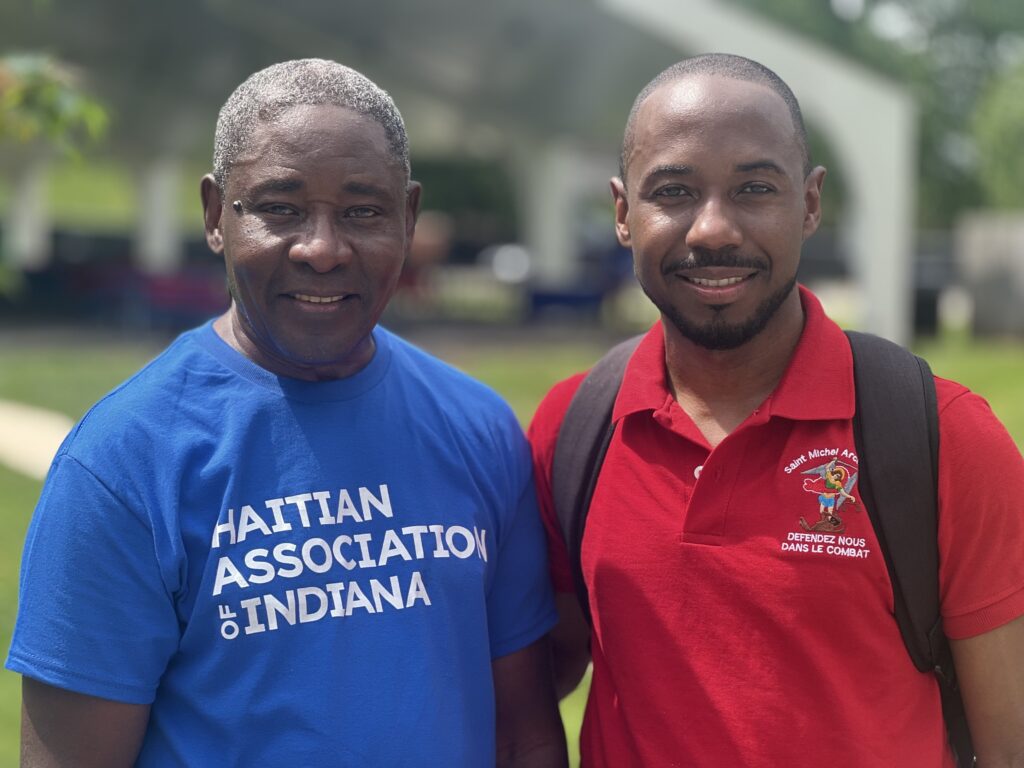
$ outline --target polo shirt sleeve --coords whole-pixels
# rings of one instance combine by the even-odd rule
[[[936,379],[940,406],[939,535],[941,608],[946,634],[953,639],[961,639],[988,632],[1024,614],[1024,484],[1024,460],[1009,434],[982,398],[946,380]]]
[[[552,583],[557,592],[575,594],[575,588],[565,543],[554,509],[551,486],[551,475],[556,442],[559,430],[570,403],[585,375],[580,373],[553,386],[538,407],[527,432],[533,456],[534,475],[541,517],[547,537],[549,565]]]
[[[55,460],[28,530],[21,567],[19,609],[6,668],[57,687],[102,698],[137,704],[152,703],[164,667],[178,644],[178,624],[172,600],[161,577],[148,517],[129,509],[106,485],[75,459],[64,453]]]

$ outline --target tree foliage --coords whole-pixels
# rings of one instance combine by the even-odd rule
[[[94,142],[104,134],[107,124],[107,114],[103,107],[80,90],[72,70],[47,56],[39,54],[11,55],[0,60],[0,141],[7,140],[24,143],[40,139],[47,141],[65,151],[74,152],[86,142]]]
[[[987,203],[999,208],[1024,208],[1024,97],[1024,62],[1014,69],[995,79],[983,93],[973,120],[974,139],[978,154],[979,179]]]
[[[972,117],[978,109],[1013,113],[1014,104],[979,106],[979,100],[991,80],[998,79],[1014,60],[1024,60],[1024,3],[1001,0],[773,0],[732,0],[802,33],[909,88],[919,106],[919,226],[948,228],[959,211],[984,204],[990,191],[989,173],[978,159],[984,151],[991,159],[984,162],[1011,168],[1023,144],[1002,143],[983,149]],[[992,89],[985,101],[1021,102],[1019,80],[1017,88]]]

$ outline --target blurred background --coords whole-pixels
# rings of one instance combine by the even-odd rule
[[[333,58],[362,71],[395,96],[411,139],[413,176],[424,184],[424,210],[398,295],[385,317],[388,325],[490,383],[512,402],[524,424],[551,382],[590,364],[612,340],[648,326],[656,316],[634,283],[630,255],[616,244],[607,180],[616,173],[621,132],[633,98],[653,75],[684,56],[715,50],[743,54],[774,68],[794,89],[804,108],[815,162],[828,166],[823,227],[805,246],[800,279],[819,292],[833,318],[914,345],[939,372],[981,391],[1024,445],[1024,4],[1007,0],[440,0],[292,0],[284,6],[264,0],[6,0],[0,8],[0,514],[9,531],[0,541],[0,642],[6,650],[15,610],[20,542],[55,443],[93,401],[155,354],[173,335],[220,312],[227,304],[222,265],[204,243],[197,181],[209,168],[218,107],[249,73],[280,60],[305,57]],[[19,679],[4,671],[0,675],[0,764],[16,764]],[[566,709],[567,728],[578,729],[579,696]]]

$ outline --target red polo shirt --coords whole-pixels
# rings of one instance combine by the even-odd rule
[[[612,415],[618,424],[595,491],[581,551],[593,619],[593,679],[581,736],[583,766],[817,766],[861,768],[865,766],[950,766],[936,682],[913,667],[893,615],[893,595],[885,563],[856,485],[857,460],[851,422],[856,404],[849,342],[809,292],[801,289],[807,323],[784,377],[767,400],[713,450],[670,393],[666,380],[662,325],[653,326],[630,360]],[[1020,500],[1024,484],[1024,460],[985,402],[958,384],[937,378],[940,419],[939,547],[942,610],[948,635],[959,639],[994,629],[1024,613],[1024,517]],[[555,584],[560,591],[573,592],[565,547],[551,505],[550,476],[556,433],[581,375],[555,386],[538,409],[530,429]],[[839,534],[810,530],[829,511],[839,516],[845,529]],[[855,499],[844,499],[823,482],[827,467]]]

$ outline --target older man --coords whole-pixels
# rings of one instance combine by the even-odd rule
[[[581,745],[584,766],[847,766],[952,766],[936,678],[914,667],[893,615],[893,587],[855,478],[858,461],[853,421],[856,400],[850,343],[811,293],[796,284],[801,245],[818,227],[824,168],[811,164],[798,103],[785,83],[764,66],[737,56],[713,54],[682,61],[655,78],[640,94],[627,121],[620,176],[611,182],[618,239],[633,251],[636,276],[662,317],[631,354],[611,415],[615,428],[592,495],[580,552],[592,631],[576,603],[569,554],[552,510],[551,485],[557,435],[581,377],[557,384],[538,410],[530,430],[563,617],[556,635],[564,688],[572,687],[592,656],[593,674]],[[1021,766],[1024,754],[1024,511],[1020,502],[1024,465],[1014,444],[982,399],[951,381],[936,380],[939,414],[938,538],[921,537],[921,548],[939,548],[941,605],[980,766]]]
[[[535,507],[528,449],[513,414],[495,394],[376,325],[394,290],[414,232],[421,187],[410,180],[406,130],[390,97],[362,75],[331,61],[303,60],[276,65],[250,76],[228,99],[217,122],[213,171],[201,185],[208,244],[225,259],[232,303],[225,315],[180,337],[163,354],[90,410],[60,448],[27,535],[20,610],[7,667],[24,675],[23,754],[28,765],[139,766],[398,766],[563,765],[566,756],[543,637],[556,618],[546,582],[543,535]]]

